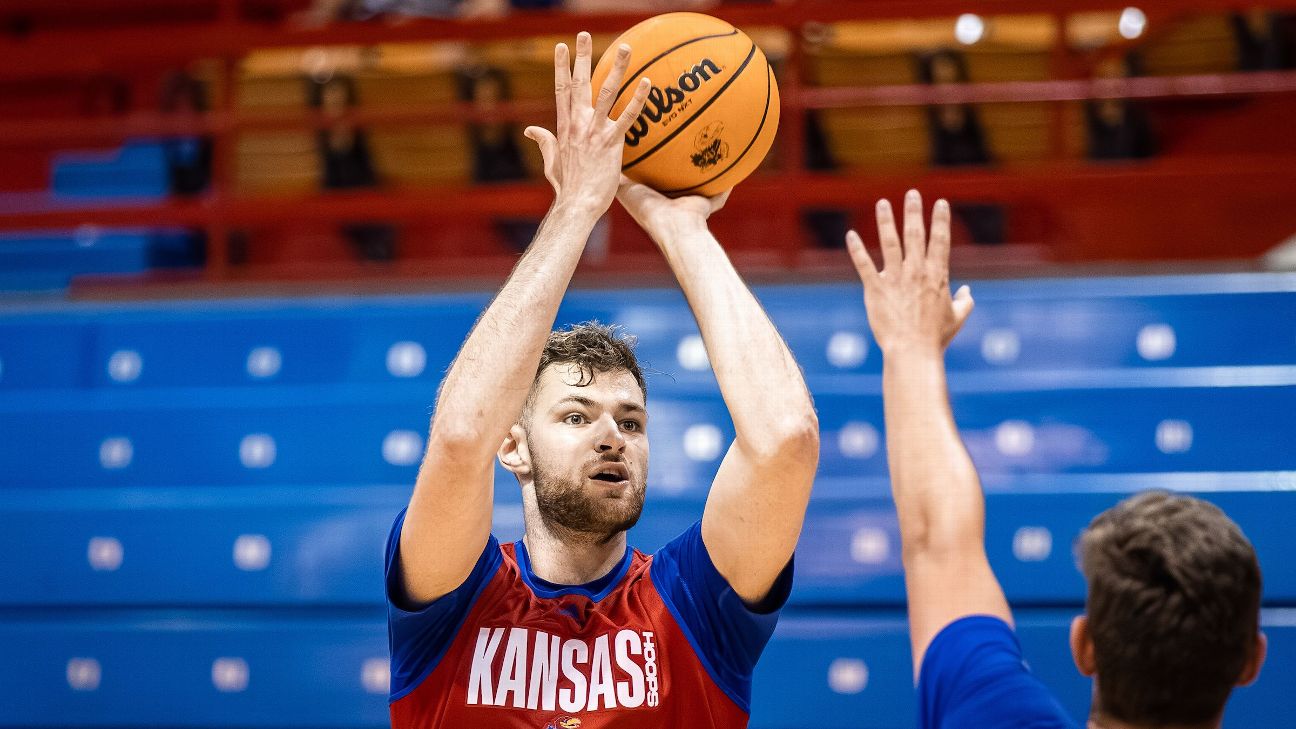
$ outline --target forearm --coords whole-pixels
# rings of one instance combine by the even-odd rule
[[[709,359],[732,418],[739,443],[761,453],[780,449],[788,440],[813,436],[818,432],[812,403],[799,367],[761,306],[736,272],[719,244],[704,225],[670,234],[660,245],[698,322]]]
[[[950,549],[960,550],[984,543],[984,499],[976,471],[957,430],[949,401],[943,355],[936,351],[887,353],[884,360],[883,382],[887,448],[893,495],[897,510],[906,557],[912,557],[921,552]]]
[[[474,326],[443,381],[432,425],[432,441],[451,439],[457,441],[480,442],[483,453],[493,454],[510,425],[518,418],[534,378],[539,358],[563,297],[597,216],[579,209],[555,204],[543,221],[534,240],[502,288]]]

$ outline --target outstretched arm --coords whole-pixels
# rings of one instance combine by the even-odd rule
[[[428,445],[401,532],[400,547],[402,574],[407,597],[424,604],[451,592],[467,578],[489,537],[493,502],[493,457],[500,443],[521,412],[558,307],[595,222],[609,207],[618,187],[624,132],[638,115],[650,84],[642,80],[632,102],[615,122],[607,117],[629,59],[629,47],[622,46],[596,105],[590,102],[591,39],[588,33],[579,34],[573,71],[566,44],[555,47],[556,133],[530,126],[525,133],[541,147],[546,176],[556,191],[555,200],[532,243],[497,296],[476,323],[444,379],[431,426]]]
[[[929,245],[924,230],[922,200],[913,189],[905,197],[902,246],[888,201],[878,201],[876,213],[884,266],[879,273],[857,234],[848,234],[848,248],[864,286],[864,298],[871,330],[884,356],[883,386],[887,449],[893,496],[899,516],[915,677],[930,641],[948,624],[969,614],[998,616],[1011,624],[1011,614],[1000,586],[991,569],[984,548],[984,499],[977,473],[956,429],[947,391],[944,351],[974,308],[970,292],[965,286],[951,299],[949,285],[950,209],[945,199],[936,202]]]
[[[818,423],[809,394],[797,363],[760,305],[734,269],[722,248],[707,228],[706,218],[722,205],[728,194],[710,200],[699,197],[669,199],[640,184],[623,184],[618,198],[659,246],[681,286],[700,327],[707,353],[735,426],[736,439],[719,468],[707,500],[702,523],[702,538],[716,567],[743,600],[753,605],[764,598],[791,557],[800,533],[818,459]]]

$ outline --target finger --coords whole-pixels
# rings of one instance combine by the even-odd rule
[[[955,334],[959,331],[970,315],[975,305],[968,286],[965,285],[960,287],[953,298],[952,307],[955,318]]]
[[[603,119],[608,118],[629,63],[631,49],[628,45],[622,44],[618,47],[616,57],[612,69],[600,90],[596,105],[596,119]]]
[[[557,115],[556,132],[558,137],[565,138],[568,128],[571,103],[572,83],[569,50],[566,44],[560,43],[555,46],[554,62],[555,70],[555,91]]]
[[[903,239],[904,257],[906,262],[915,265],[920,264],[924,259],[926,247],[926,240],[923,216],[922,198],[917,190],[912,189],[906,193],[904,204]]]
[[[897,233],[892,209],[889,201],[883,199],[878,201],[875,211],[878,231],[882,252],[884,271],[898,273],[903,257],[900,240]]]
[[[875,278],[878,274],[876,267],[865,247],[862,240],[856,231],[850,229],[846,236],[846,246],[855,267],[862,280],[867,283]]]
[[[648,94],[651,88],[651,81],[645,77],[640,80],[633,96],[618,118],[616,125],[616,132],[618,136],[623,136],[638,119],[643,108]]]
[[[592,48],[592,40],[589,33],[583,31],[577,35],[575,64],[572,73],[572,90],[571,103],[575,105],[587,103],[586,100],[591,99],[590,83]]]
[[[927,252],[927,261],[941,272],[948,272],[950,248],[950,209],[948,201],[940,198],[935,204],[932,215],[930,242]]]
[[[556,157],[557,140],[553,134],[543,127],[531,126],[524,129],[524,136],[536,142],[541,152],[545,177],[556,187],[558,183],[554,175],[554,168]]]

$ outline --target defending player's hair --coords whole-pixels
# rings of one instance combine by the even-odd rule
[[[1196,725],[1216,719],[1256,648],[1262,577],[1253,547],[1236,524],[1214,505],[1194,498],[1157,491],[1134,496],[1095,517],[1080,539],[1080,557],[1088,585],[1087,614],[1097,669],[1098,709],[1109,717],[1136,725]]]
[[[523,416],[524,422],[529,414],[536,389],[542,375],[548,367],[558,364],[572,364],[580,371],[580,380],[573,384],[583,386],[590,384],[598,373],[626,371],[633,375],[646,399],[646,383],[634,351],[637,339],[632,335],[626,334],[617,325],[608,325],[595,321],[587,321],[558,329],[550,333],[542,353]]]

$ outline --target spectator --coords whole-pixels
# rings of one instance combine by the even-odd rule
[[[929,106],[927,110],[932,165],[938,167],[989,166],[993,161],[976,108],[966,104],[942,104]],[[1005,238],[1005,215],[1002,206],[992,204],[959,202],[951,205],[952,213],[960,219],[975,244],[1001,244]],[[961,53],[948,49],[941,49],[919,57],[918,71],[921,82],[929,85],[960,84],[968,83],[969,77],[965,58]]]
[[[312,81],[309,89],[311,106],[333,121],[330,126],[317,132],[317,146],[323,171],[322,187],[327,190],[352,190],[378,187],[379,181],[373,163],[366,132],[339,118],[358,104],[356,85],[353,78],[345,76],[332,76],[322,81]],[[342,231],[363,260],[390,261],[396,257],[396,233],[392,225],[377,223],[349,223],[342,226]]]
[[[845,210],[834,208],[810,208],[802,211],[801,217],[802,225],[809,231],[816,246],[822,248],[840,248],[844,243],[846,234],[851,228],[850,216]],[[816,110],[806,110],[804,132],[805,139],[804,164],[809,171],[830,172],[839,169],[840,165],[832,151],[825,131]]]
[[[509,0],[313,0],[311,7],[292,17],[297,26],[318,27],[337,21],[370,20],[382,17],[396,20],[412,17],[490,17],[505,14]]]
[[[209,133],[196,136],[167,138],[162,144],[164,154],[167,161],[169,186],[172,194],[179,196],[193,196],[205,191],[210,183],[212,164],[213,142]],[[209,112],[209,106],[205,84],[187,73],[181,72],[172,76],[164,85],[160,103],[161,110],[168,114],[184,114],[193,117]]]
[[[471,147],[473,182],[484,184],[524,181],[529,178],[521,149],[517,142],[518,130],[512,121],[488,121],[474,120],[468,126],[468,134]],[[511,86],[506,72],[500,68],[478,64],[461,67],[456,74],[460,101],[471,103],[478,111],[487,113],[496,109],[499,103],[511,100]],[[498,218],[493,223],[498,234],[512,250],[523,251],[529,245],[539,227],[539,221],[534,218]]]
[[[1156,147],[1147,111],[1143,104],[1125,99],[1114,98],[1110,99],[1093,99],[1086,102],[1085,107],[1086,126],[1088,134],[1088,157],[1094,160],[1118,160],[1147,158],[1155,155]],[[1140,68],[1138,57],[1132,54],[1120,59],[1110,59],[1096,66],[1096,75],[1101,78],[1126,78],[1137,75]]]
[[[1245,13],[1233,12],[1230,17],[1237,45],[1237,66],[1239,71],[1255,71],[1289,69],[1296,66],[1296,53],[1292,52],[1296,44],[1296,15],[1288,13],[1278,13],[1259,8],[1253,8]]]

